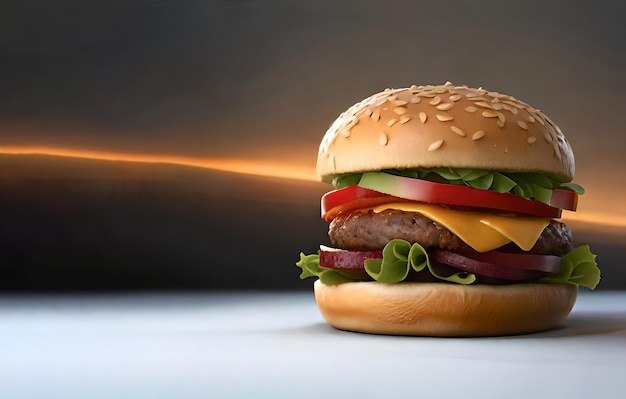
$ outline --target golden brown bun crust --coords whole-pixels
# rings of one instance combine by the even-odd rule
[[[455,337],[511,335],[538,332],[558,327],[567,318],[577,299],[578,287],[570,284],[518,284],[506,286],[480,285],[463,285],[440,283],[410,283],[388,284],[373,282],[355,282],[329,286],[318,280],[314,284],[316,301],[325,320],[336,329],[368,333],[396,335],[441,336]]]
[[[316,170],[322,180],[329,181],[338,174],[386,169],[453,167],[522,172],[544,172],[566,180],[573,179],[575,164],[571,148],[558,126],[541,111],[508,95],[446,83],[438,86],[415,86],[399,89],[389,89],[371,96],[349,108],[328,129],[320,145]]]

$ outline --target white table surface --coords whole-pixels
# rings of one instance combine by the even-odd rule
[[[0,296],[0,398],[398,398],[402,397],[421,398],[446,397],[465,398],[626,398],[626,292],[582,292],[564,328],[550,332],[513,337],[460,339],[379,336],[338,331],[326,325],[318,312],[311,293],[168,293],[85,295],[40,295]]]

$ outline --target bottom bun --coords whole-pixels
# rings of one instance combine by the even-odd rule
[[[317,280],[314,285],[316,301],[322,315],[329,324],[338,329],[358,332],[395,335],[442,336],[452,337],[513,335],[544,331],[558,327],[567,318],[577,299],[578,286],[570,284],[542,284],[488,285],[463,285],[440,283],[409,283],[387,284],[376,282],[352,282],[329,286]]]

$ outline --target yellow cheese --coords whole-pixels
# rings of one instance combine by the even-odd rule
[[[387,209],[395,209],[412,212],[417,212],[442,225],[458,236],[471,247],[480,252],[486,252],[500,247],[511,242],[515,243],[522,249],[527,251],[532,248],[544,229],[549,223],[550,219],[542,218],[498,215],[477,211],[465,211],[448,209],[436,205],[421,203],[401,203],[389,203],[373,207],[372,210],[377,213]]]

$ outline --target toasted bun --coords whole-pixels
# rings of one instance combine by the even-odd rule
[[[316,280],[315,285],[315,298],[321,313],[328,323],[338,329],[368,333],[399,335],[440,336],[458,337],[469,336],[492,336],[531,333],[556,328],[564,321],[574,305],[578,291],[577,286],[566,284],[519,284],[504,286],[480,285],[463,285],[440,283],[410,283],[388,284],[376,282],[353,282],[330,286]]]
[[[389,89],[373,95],[354,105],[340,115],[327,131],[320,145],[316,170],[322,180],[329,181],[337,174],[391,169],[448,167],[471,168],[518,172],[543,172],[567,181],[573,178],[575,166],[571,148],[558,126],[541,111],[508,95],[446,83],[438,86],[415,86],[399,89]]]

